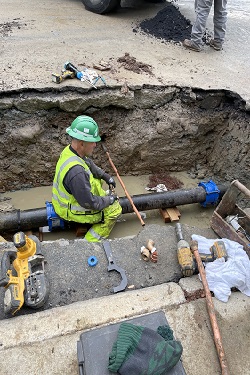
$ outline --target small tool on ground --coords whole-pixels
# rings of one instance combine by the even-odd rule
[[[18,232],[13,237],[14,246],[17,248],[17,251],[11,250],[4,252],[1,263],[1,273],[0,286],[5,287],[4,310],[6,316],[14,316],[21,308],[24,304],[29,307],[36,309],[44,305],[48,296],[48,283],[44,271],[44,257],[41,253],[41,245],[39,240],[34,236],[27,236],[22,232]]]
[[[108,151],[107,150],[106,146],[102,143],[102,147],[108,158],[110,164],[115,172],[118,179],[129,201],[130,202],[133,209],[141,223],[142,226],[145,226],[145,222],[143,221],[141,216],[139,212],[135,206],[131,197],[127,191],[127,190],[116,168],[110,156]]]
[[[63,70],[61,74],[53,73],[52,76],[52,81],[58,84],[62,82],[64,80],[68,78],[74,79],[73,78],[75,77],[75,73],[69,70]]]
[[[117,286],[113,288],[114,293],[116,293],[125,290],[125,289],[127,285],[127,278],[125,272],[125,270],[118,266],[115,261],[112,254],[111,247],[109,241],[105,240],[107,241],[103,241],[103,246],[109,263],[108,264],[108,271],[112,271],[114,270],[119,273],[120,273],[122,279],[120,284]]]
[[[177,253],[178,261],[180,265],[183,276],[191,276],[194,274],[195,270],[195,264],[193,256],[189,246],[188,242],[184,240],[180,223],[176,223],[176,233],[178,241],[177,248]]]
[[[198,249],[198,241],[191,241],[190,248],[197,262],[198,268],[204,289],[206,297],[207,308],[214,336],[214,340],[222,371],[222,375],[229,375],[224,349],[222,343],[221,336],[219,328],[216,317],[214,306],[209,288],[207,281],[206,276],[205,270],[200,257]]]
[[[86,82],[96,89],[98,88],[95,86],[99,79],[101,79],[104,84],[106,85],[106,83],[103,77],[102,77],[95,71],[86,67],[81,71],[75,66],[71,63],[70,62],[66,62],[64,66],[65,69],[71,71],[75,74],[76,78],[84,82]]]

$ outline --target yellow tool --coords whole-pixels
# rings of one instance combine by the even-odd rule
[[[63,70],[61,74],[53,73],[52,76],[52,81],[58,84],[62,82],[63,80],[67,78],[71,78],[71,79],[75,77],[75,76],[74,72],[73,72],[69,70]]]
[[[220,240],[214,242],[213,246],[211,246],[210,251],[213,258],[215,261],[215,259],[224,257],[226,262],[228,258],[228,255],[225,246],[224,242]]]
[[[177,247],[177,251],[178,261],[180,265],[183,276],[191,276],[194,274],[195,270],[195,264],[193,256],[188,242],[183,239],[183,237],[180,223],[176,223],[176,231],[178,242]]]
[[[41,245],[39,240],[34,236],[27,236],[22,232],[18,232],[13,237],[13,243],[17,250],[6,251],[2,257],[1,266],[1,273],[0,286],[5,287],[4,308],[5,315],[15,315],[24,303],[28,306],[34,308],[39,308],[44,304],[48,295],[48,284],[46,281],[44,273],[44,256],[41,254],[40,249]]]
[[[228,256],[224,242],[220,240],[218,240],[214,242],[214,243],[210,248],[210,254],[199,253],[201,260],[203,263],[212,262],[218,258],[220,258],[224,257],[226,262],[228,258]]]

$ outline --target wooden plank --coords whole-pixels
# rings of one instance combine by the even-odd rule
[[[176,221],[179,221],[181,214],[176,206],[172,208],[164,209],[160,209],[160,212],[163,218],[165,223]]]
[[[241,244],[248,255],[250,258],[250,251],[249,242],[246,238],[242,238],[235,230],[232,226],[227,223],[215,210],[212,216],[210,224],[215,233],[222,238],[227,238],[230,240],[237,242]]]
[[[178,208],[177,207],[173,207],[174,212],[175,211],[179,218],[181,217],[181,214]]]
[[[170,218],[171,222],[175,221],[179,221],[179,216],[176,211],[175,208],[168,208],[167,211]]]
[[[87,232],[89,228],[89,226],[80,225],[76,227],[76,237],[84,237]]]
[[[159,209],[160,212],[162,216],[165,223],[171,222],[170,217],[166,209]]]

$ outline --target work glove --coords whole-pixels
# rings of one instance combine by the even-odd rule
[[[110,200],[110,205],[112,205],[115,201],[119,199],[117,195],[115,194],[113,194],[109,196]]]
[[[113,177],[110,177],[107,183],[108,183],[109,187],[111,187],[115,188],[116,187],[116,183]]]

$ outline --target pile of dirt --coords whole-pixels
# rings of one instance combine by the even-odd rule
[[[167,3],[166,7],[159,11],[155,17],[151,19],[147,19],[141,22],[137,29],[133,29],[134,33],[139,31],[145,34],[150,35],[162,40],[162,42],[166,42],[179,43],[186,39],[190,39],[192,29],[192,25],[190,20],[185,18],[181,13],[176,5],[169,3]],[[212,37],[212,33],[207,29],[206,29],[202,38],[204,44],[209,44],[209,42]]]
[[[134,32],[141,31],[147,34],[149,34],[159,39],[166,41],[178,42],[182,41],[186,38],[190,38],[192,26],[190,21],[183,16],[175,5],[168,3],[163,9],[159,11],[155,17],[151,19],[147,19],[141,22],[138,29],[134,29]]]
[[[168,190],[173,190],[181,188],[183,185],[183,184],[180,180],[175,177],[163,172],[163,173],[154,174],[150,176],[149,175],[149,179],[148,188],[152,188],[158,185],[159,184],[164,184]]]
[[[152,66],[148,64],[146,64],[142,62],[138,62],[135,57],[131,56],[130,55],[130,54],[126,52],[124,55],[124,56],[118,58],[117,61],[119,63],[126,69],[130,71],[132,71],[139,74],[143,72],[147,73],[151,75],[152,73]]]

